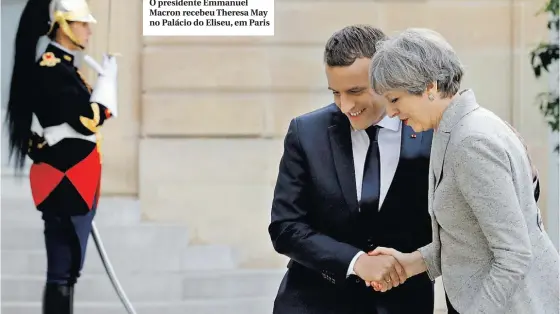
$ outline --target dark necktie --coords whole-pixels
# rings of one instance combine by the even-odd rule
[[[377,126],[372,126],[366,129],[366,131],[370,140],[370,144],[365,161],[361,195],[360,208],[361,213],[368,216],[375,215],[378,211],[380,191],[380,158],[378,142],[378,134],[381,127]]]

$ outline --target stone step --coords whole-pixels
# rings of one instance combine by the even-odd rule
[[[134,225],[140,223],[141,219],[141,211],[138,199],[121,197],[102,197],[99,202],[99,206],[96,214],[95,221],[98,226]],[[2,213],[2,218],[1,222],[2,226],[12,226],[33,227],[42,228],[43,224],[41,217],[41,213],[35,207],[30,196],[27,198],[17,198],[3,197],[1,201]]]
[[[232,248],[227,246],[213,245],[197,245],[187,247],[179,252],[166,246],[160,247],[148,247],[131,249],[127,247],[123,247],[116,250],[105,249],[116,274],[131,273],[143,273],[172,272],[216,269],[233,269],[237,266]],[[1,250],[1,267],[2,275],[44,275],[46,270],[46,256],[44,250]],[[86,254],[86,259],[82,274],[105,274],[105,269],[94,242],[90,240]]]
[[[183,299],[209,299],[239,297],[272,296],[276,295],[278,288],[286,270],[284,269],[264,269],[260,270],[254,269],[248,270],[236,269],[238,270],[226,271],[196,272],[186,274],[183,283]]]
[[[227,299],[216,301],[201,300],[172,303],[167,302],[163,303],[140,303],[132,304],[137,314],[218,314],[261,314],[272,313],[273,303],[274,298],[270,297],[262,298],[243,298]],[[75,305],[76,312],[82,314],[122,314],[126,313],[123,305],[119,303],[91,303],[77,302]],[[40,313],[41,304],[37,302],[3,302],[1,306],[1,313],[6,314],[35,314]],[[433,314],[447,314],[447,309],[436,309]]]
[[[24,198],[31,199],[31,191],[29,182],[28,171],[24,172],[21,176],[16,176],[12,175],[11,169],[7,169],[3,167],[2,171],[3,170],[1,178],[2,189],[1,194],[2,198],[8,197],[11,198]]]
[[[284,271],[280,270],[233,270],[231,271],[206,271],[190,272],[142,273],[134,274],[126,273],[116,274],[120,283],[131,302],[175,302],[189,300],[211,299],[215,300],[228,298],[263,297],[275,296]],[[2,302],[27,302],[37,300],[41,295],[44,284],[44,276],[16,276],[2,275]],[[75,300],[79,302],[117,302],[118,298],[107,276],[103,275],[92,275],[84,274],[79,280],[76,290]]]
[[[194,300],[178,302],[153,302],[131,303],[138,314],[222,314],[259,314],[272,313],[273,301],[274,297],[250,297],[248,298],[239,298],[215,300]],[[81,302],[77,301],[75,304],[75,312],[82,314],[125,314],[126,311],[123,305],[117,302],[106,303],[98,302]],[[2,302],[1,307],[2,314],[35,314],[41,312],[41,304],[38,302]]]
[[[184,225],[164,224],[156,224],[146,223],[144,224],[125,226],[97,226],[105,247],[107,251],[116,251],[123,248],[132,249],[138,249],[148,247],[158,247],[178,251],[185,249],[189,243],[189,237],[188,230]],[[1,232],[1,246],[3,250],[40,250],[44,249],[44,237],[42,229],[35,227],[9,226],[2,225]]]

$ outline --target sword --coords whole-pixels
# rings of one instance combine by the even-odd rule
[[[115,290],[126,310],[130,314],[137,314],[125,293],[117,278],[106,252],[100,235],[94,222],[92,222],[91,234],[94,240],[96,247],[108,276]],[[111,17],[112,1],[109,0],[107,28],[107,48],[109,52],[111,25]],[[86,62],[95,69],[99,74],[103,73],[102,69],[90,56],[86,56]],[[111,54],[116,56],[121,54]]]
[[[117,56],[121,56],[121,54],[119,53],[112,53],[110,48],[111,32],[111,20],[112,14],[111,16],[112,8],[112,0],[109,0],[108,12],[107,31],[107,53],[108,55]]]
[[[107,38],[106,47],[107,51],[106,55],[112,57],[118,57],[122,55],[119,53],[110,53],[111,27],[112,0],[108,0],[108,5],[107,34],[106,33]],[[85,54],[83,57],[83,59],[86,63],[88,65],[96,72],[100,75],[105,75],[104,71],[102,66],[98,63],[89,55]],[[118,117],[118,97],[113,100],[103,104],[105,106],[111,111],[113,117]]]
[[[117,278],[104,248],[101,238],[94,222],[92,222],[92,228],[91,233],[100,256],[106,271],[112,284],[122,303],[126,309],[129,314],[136,314],[136,313],[132,305],[128,299]]]

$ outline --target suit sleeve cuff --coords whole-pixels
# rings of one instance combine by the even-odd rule
[[[438,258],[434,251],[434,246],[433,242],[418,249],[427,267],[427,273],[431,281],[436,281],[434,280],[442,274],[438,266],[440,264],[434,259]]]
[[[365,252],[361,251],[354,256],[349,265],[347,273],[347,277],[349,277],[351,275],[356,275],[356,273],[354,271],[354,266],[358,258],[363,254],[365,254]]]

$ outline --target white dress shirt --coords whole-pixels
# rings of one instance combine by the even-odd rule
[[[392,118],[385,116],[377,125],[383,127],[379,130],[378,137],[378,142],[380,157],[380,188],[379,211],[386,196],[397,168],[399,162],[401,146],[401,121],[396,117]],[[365,160],[369,148],[370,142],[369,138],[365,130],[351,130],[351,137],[354,163],[357,198],[358,202],[360,201]],[[357,258],[366,252],[359,252],[352,260],[348,269],[347,275],[355,274],[353,268]]]

